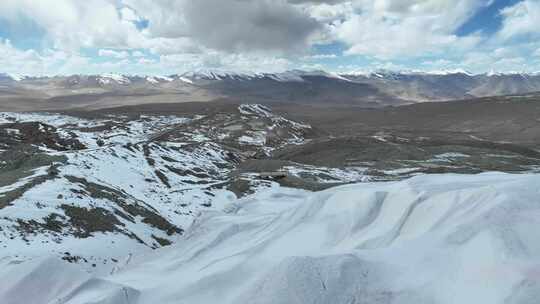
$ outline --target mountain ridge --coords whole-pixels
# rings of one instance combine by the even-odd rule
[[[78,76],[112,78],[118,77],[133,78],[142,78],[153,77],[165,80],[174,77],[202,77],[213,78],[217,80],[228,77],[250,77],[257,78],[268,76],[288,75],[295,74],[301,76],[325,76],[330,78],[341,76],[359,76],[382,77],[393,75],[399,75],[410,76],[414,75],[421,76],[441,76],[461,74],[473,77],[480,76],[486,76],[490,77],[497,76],[514,76],[518,75],[526,77],[531,77],[540,76],[540,71],[534,72],[514,71],[502,72],[492,71],[481,73],[475,73],[462,69],[419,70],[397,70],[385,69],[363,70],[354,70],[342,72],[333,72],[317,69],[312,70],[308,69],[297,69],[285,70],[281,72],[262,72],[240,71],[217,69],[200,69],[181,73],[163,74],[152,74],[106,73],[99,74],[93,73],[69,74],[41,75],[31,75],[0,72],[0,77],[6,78],[10,78],[15,81],[21,81],[27,79],[40,79]]]
[[[399,72],[380,70],[375,72],[340,74],[317,70],[311,71],[293,70],[281,73],[253,73],[210,70],[163,76],[150,76],[113,74],[40,77],[11,76],[7,74],[0,74],[0,109],[8,111],[16,110],[52,110],[78,108],[106,108],[136,104],[226,100],[254,103],[277,103],[285,101],[295,104],[305,104],[321,106],[347,106],[374,107],[397,106],[412,103],[457,100],[503,95],[528,94],[540,91],[540,73],[510,73],[506,74],[488,73],[475,75],[461,70],[427,72],[411,71]]]

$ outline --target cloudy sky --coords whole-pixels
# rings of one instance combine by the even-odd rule
[[[319,69],[342,72],[384,69],[397,70],[423,70],[464,69],[474,73],[519,71],[540,72],[540,0],[245,0],[0,0],[0,72],[37,75],[85,73],[168,74],[205,69],[272,72],[293,69]]]

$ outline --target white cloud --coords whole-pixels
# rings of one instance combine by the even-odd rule
[[[144,55],[139,57],[124,57],[125,53],[112,50],[101,50],[101,55],[110,55],[112,60],[104,62],[97,62],[91,58],[83,56],[75,52],[67,52],[49,49],[40,53],[34,50],[20,50],[14,47],[9,40],[0,40],[0,64],[2,72],[31,75],[86,74],[97,74],[109,72],[135,74],[169,74],[211,68],[226,70],[272,72],[282,71],[294,67],[290,61],[284,58],[259,54],[229,54],[224,52],[210,51],[202,53],[193,53],[162,55],[156,59],[145,57],[144,53],[136,54],[137,50],[131,55]],[[117,52],[123,55],[117,56]],[[130,58],[136,58],[133,62]]]
[[[455,65],[455,62],[445,59],[438,59],[436,60],[427,60],[422,62],[422,65],[429,69],[446,69]]]
[[[149,65],[147,64],[152,64],[156,63],[156,60],[145,58],[140,58],[137,60],[138,64]]]
[[[506,40],[529,34],[533,34],[540,35],[540,27],[539,23],[540,17],[540,0],[524,0],[510,7],[505,8],[500,12],[503,19],[502,27],[498,34],[499,38]]]
[[[157,38],[148,39],[141,43],[140,47],[147,49],[153,54],[168,55],[175,54],[194,53],[198,53],[202,52],[202,47],[196,44],[192,39],[184,37],[176,38],[167,38],[159,37]]]
[[[0,65],[2,68],[2,72],[15,73],[20,73],[23,71],[30,71],[36,74],[41,74],[45,67],[44,66],[43,58],[39,54],[33,50],[22,51],[15,48],[13,46],[9,40],[0,39]]]
[[[261,71],[274,71],[302,67],[321,67],[337,62],[326,59],[338,58],[342,55],[314,53],[313,44],[338,43],[346,46],[344,61],[359,56],[368,69],[387,68],[462,68],[474,71],[484,71],[497,67],[515,70],[538,67],[540,63],[530,56],[540,57],[540,26],[540,0],[524,0],[501,11],[502,29],[491,38],[480,32],[458,37],[455,32],[477,12],[493,1],[482,0],[227,0],[0,0],[0,19],[14,28],[30,21],[42,29],[44,50],[18,50],[7,40],[0,40],[0,71],[24,72],[29,74],[80,72],[172,72],[209,68]],[[109,59],[105,63],[85,56],[87,49]],[[135,23],[148,20],[148,28],[139,29]]]
[[[160,57],[160,64],[164,70],[180,72],[204,69],[208,68],[212,69],[225,70],[259,72],[277,72],[286,70],[293,67],[292,63],[288,60],[284,58],[271,56],[264,54],[259,55],[251,54],[230,54],[219,52],[210,51],[205,53],[195,54],[185,54],[165,55]]]
[[[122,4],[130,7],[136,11],[137,15],[149,21],[149,26],[145,31],[149,36],[154,37],[173,38],[186,36],[189,34],[186,30],[187,25],[185,21],[183,10],[184,0],[173,1],[169,0],[122,0]]]
[[[0,66],[3,72],[18,74],[33,75],[43,75],[66,74],[82,73],[89,63],[89,58],[81,56],[80,54],[48,49],[41,52],[32,49],[26,50],[21,50],[14,47],[9,40],[4,40],[0,39]]]
[[[120,11],[121,18],[124,20],[130,21],[132,22],[141,21],[141,19],[136,13],[134,10],[128,7],[122,7]]]
[[[323,28],[319,22],[307,14],[303,9],[284,0],[264,0],[248,1],[226,0],[176,0],[87,0],[83,1],[67,0],[1,0],[0,5],[0,19],[9,20],[14,27],[21,23],[21,19],[30,20],[45,31],[46,38],[55,48],[74,51],[84,48],[109,48],[124,49],[147,48],[159,54],[168,54],[190,52],[203,48],[232,52],[276,52],[303,51],[308,48],[312,38]],[[138,29],[135,23],[143,20],[148,20],[148,28],[142,30]]]
[[[493,56],[497,58],[502,58],[516,55],[516,53],[514,49],[510,47],[498,47],[500,48],[496,48],[493,52]]]
[[[444,52],[449,49],[458,50],[467,50],[477,45],[481,38],[478,34],[462,37],[457,36],[453,33],[479,9],[486,5],[486,1],[476,0],[406,0],[402,1],[376,0],[358,0],[355,5],[355,11],[342,22],[334,26],[335,36],[350,46],[346,54],[356,54],[372,56],[377,58],[388,59],[405,56],[411,57]]]
[[[123,20],[116,7],[112,1],[102,0],[71,1],[67,0],[43,0],[39,1],[23,0],[2,0],[0,4],[0,18],[11,20],[17,25],[18,20],[13,19],[22,16],[32,21],[46,31],[46,37],[56,48],[75,51],[85,47],[122,48],[139,44],[143,37],[134,24],[129,20]]]
[[[538,70],[538,65],[531,64],[525,57],[517,55],[514,56],[500,57],[491,52],[472,52],[467,54],[463,60],[459,62],[461,68],[474,72],[485,72],[489,71],[506,72],[534,72]]]
[[[354,8],[352,2],[348,1],[349,2],[334,4],[328,4],[324,3],[317,5],[310,4],[305,6],[304,9],[314,18],[322,22],[327,23],[332,23],[338,20],[343,19],[350,15],[354,12]]]
[[[317,55],[306,56],[301,59],[306,60],[314,60],[329,59],[333,59],[339,57],[335,54],[315,54]]]
[[[98,51],[98,55],[101,57],[110,57],[119,59],[123,59],[129,57],[129,53],[126,51],[118,51],[105,49],[101,49]]]
[[[317,35],[318,30],[322,30],[322,25],[304,11],[284,0],[266,0],[248,1],[226,0],[180,0],[176,1],[164,0],[126,0],[122,2],[136,10],[137,14],[149,21],[149,27],[144,31],[151,38],[188,39],[203,47],[221,51],[236,52],[286,52],[306,49],[312,37]]]

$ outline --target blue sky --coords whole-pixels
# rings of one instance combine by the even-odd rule
[[[510,7],[517,4],[521,0],[495,0],[492,4],[484,7],[480,9],[466,22],[462,26],[461,25],[455,33],[460,36],[468,35],[475,32],[480,31],[484,32],[486,34],[490,35],[494,34],[501,28],[503,19],[499,12],[506,7]]]
[[[271,72],[293,69],[320,69],[339,72],[368,71],[381,69],[400,70],[467,70],[474,73],[523,71],[528,73],[540,70],[540,0],[318,0],[200,0],[196,1],[138,0],[2,0],[0,7],[0,72],[37,75],[86,73],[169,74],[202,69]]]

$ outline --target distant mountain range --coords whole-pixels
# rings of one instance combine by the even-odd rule
[[[428,72],[395,72],[382,70],[373,72],[355,72],[340,74],[321,71],[307,71],[295,70],[279,73],[243,73],[209,70],[163,76],[146,76],[113,74],[37,77],[0,74],[0,100],[18,100],[22,103],[28,103],[33,100],[49,100],[62,101],[62,107],[75,103],[79,106],[103,106],[102,99],[111,96],[133,97],[167,96],[165,102],[204,101],[219,99],[230,99],[242,102],[284,102],[321,105],[352,105],[373,107],[431,101],[440,101],[502,95],[523,94],[540,91],[540,73],[496,73],[474,74],[459,70]],[[115,101],[111,104],[118,105],[123,104]]]

